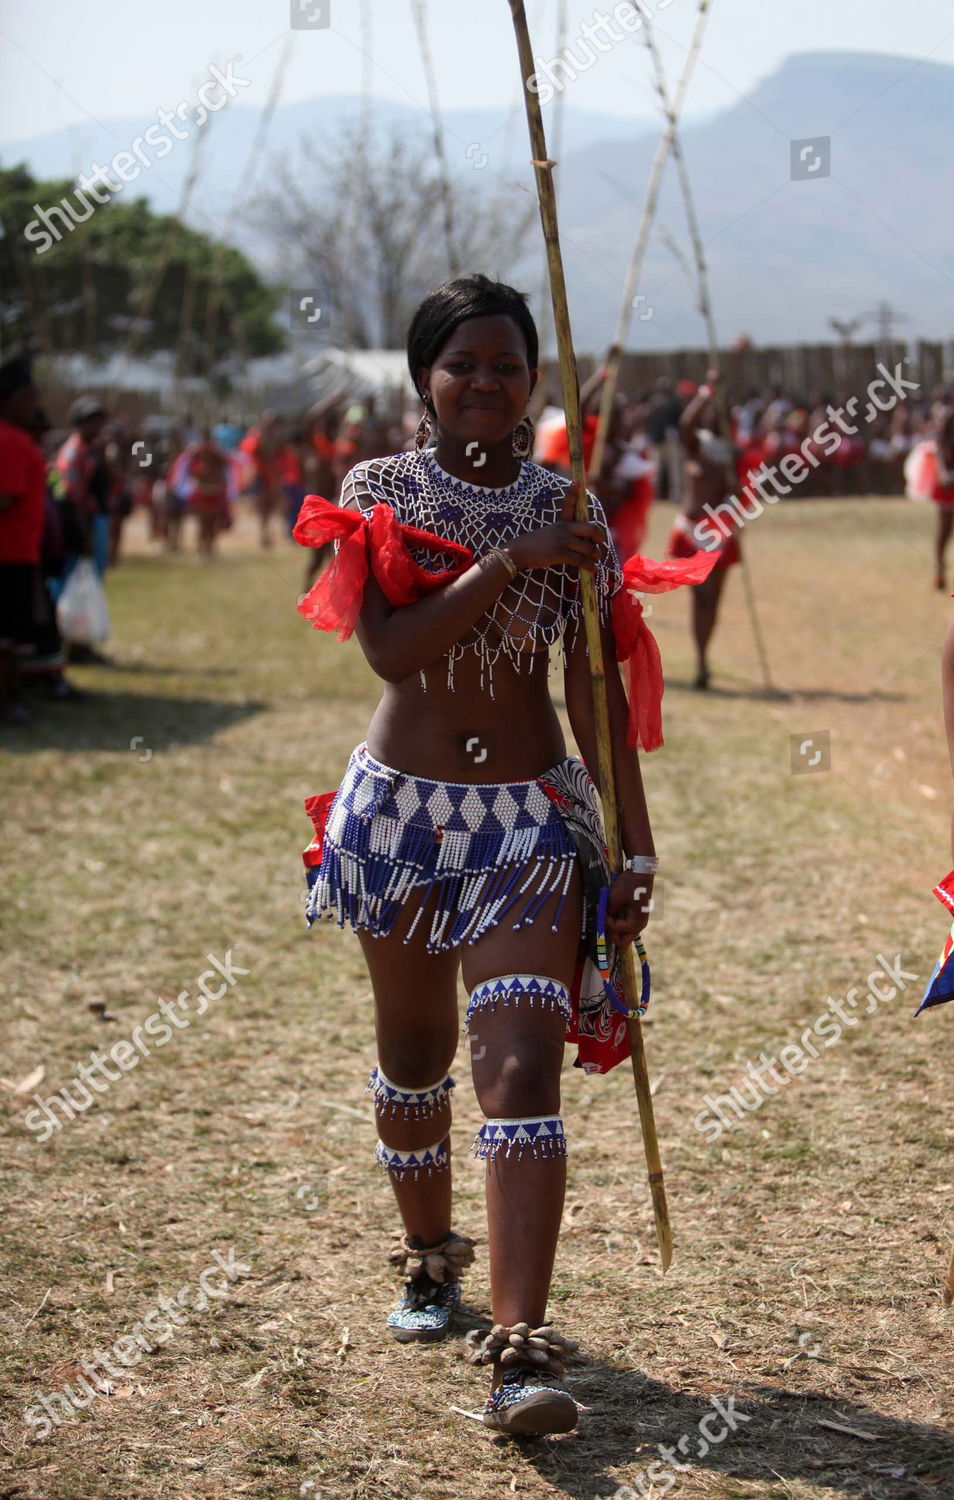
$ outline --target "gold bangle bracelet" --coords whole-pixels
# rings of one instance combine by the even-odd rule
[[[513,580],[519,571],[511,556],[501,548],[495,547],[488,550],[483,556],[497,559],[502,562],[508,572],[510,579]]]

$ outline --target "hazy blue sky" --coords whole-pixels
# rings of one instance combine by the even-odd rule
[[[238,96],[250,103],[264,101],[289,24],[291,0],[165,0],[145,6],[95,0],[0,0],[0,143],[37,135],[92,117],[147,116],[192,97],[209,64],[241,55],[243,75],[252,81]],[[808,50],[861,50],[954,63],[954,8],[949,0],[815,0],[713,0],[709,30],[689,100],[692,113],[720,108],[750,89],[789,53]],[[297,31],[282,97],[286,101],[360,92],[369,70],[375,95],[424,106],[428,98],[408,0],[323,0],[331,5],[331,29]],[[517,66],[507,0],[429,0],[429,32],[444,106],[510,105],[514,99]],[[644,49],[635,38],[617,45],[574,83],[570,97],[578,107],[646,115],[651,106]],[[696,15],[693,0],[649,0],[671,72],[677,70]],[[557,0],[527,0],[537,54],[554,54]],[[611,13],[615,0],[569,0],[570,36],[598,10]],[[370,17],[371,49],[362,46],[362,11]]]

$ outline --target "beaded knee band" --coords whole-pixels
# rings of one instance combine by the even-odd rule
[[[521,1158],[526,1152],[537,1158],[566,1156],[567,1150],[562,1118],[558,1116],[487,1120],[478,1131],[473,1144],[473,1154],[480,1159],[495,1160],[501,1153],[509,1157],[514,1153]]]
[[[545,976],[522,974],[507,974],[484,981],[472,991],[466,1014],[465,1025],[468,1029],[473,1016],[480,1011],[495,1010],[499,1004],[508,1005],[525,1001],[544,1010],[558,1010],[569,1024],[572,1015],[570,997],[567,987],[559,981]]]
[[[436,1171],[447,1169],[450,1158],[448,1136],[434,1145],[403,1151],[393,1148],[379,1140],[375,1149],[376,1160],[384,1171],[400,1178],[412,1174],[415,1178],[421,1173],[429,1175]]]
[[[452,1089],[456,1086],[455,1081],[449,1074],[440,1082],[421,1088],[405,1088],[390,1081],[377,1066],[371,1070],[366,1092],[373,1094],[376,1107],[383,1112],[390,1106],[390,1116],[394,1117],[400,1108],[407,1118],[416,1119],[431,1116],[444,1103]]]

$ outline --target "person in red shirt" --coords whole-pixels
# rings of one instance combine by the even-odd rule
[[[260,426],[252,428],[241,441],[240,448],[252,461],[255,475],[254,485],[255,507],[259,517],[261,546],[265,548],[272,547],[271,518],[280,510],[284,496],[281,451],[284,444],[284,422],[279,414],[271,410],[263,412]]]
[[[187,464],[187,473],[194,483],[188,504],[199,520],[199,553],[209,559],[214,553],[215,540],[219,531],[231,525],[231,510],[228,493],[229,459],[213,438],[210,426],[203,429],[201,440],[195,445]]]
[[[37,422],[39,404],[28,361],[19,357],[0,366],[0,723],[17,724],[27,723],[30,716],[20,700],[20,659],[34,650],[42,593],[40,562],[45,496],[45,462],[41,450],[27,429]]]
[[[336,392],[330,397],[314,405],[306,414],[304,421],[305,442],[303,450],[303,481],[305,494],[315,494],[336,500],[340,490],[340,481],[337,469],[337,443],[342,424],[341,392]],[[304,574],[303,593],[308,592],[332,554],[333,544],[327,543],[317,548],[309,548]]]

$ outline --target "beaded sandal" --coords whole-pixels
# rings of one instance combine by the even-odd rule
[[[453,1233],[433,1247],[419,1247],[409,1244],[406,1237],[390,1252],[389,1261],[406,1279],[401,1301],[388,1317],[386,1327],[398,1342],[435,1342],[445,1338],[461,1296],[460,1275],[473,1261],[475,1240]]]
[[[574,1398],[556,1382],[564,1376],[566,1360],[579,1348],[577,1344],[556,1333],[549,1324],[532,1330],[526,1322],[508,1327],[498,1324],[484,1337],[474,1329],[467,1337],[469,1361],[474,1364],[493,1364],[497,1378],[482,1414],[483,1424],[510,1435],[543,1435],[568,1432],[576,1428],[578,1408]]]

